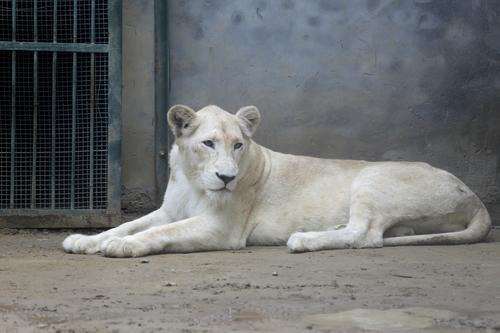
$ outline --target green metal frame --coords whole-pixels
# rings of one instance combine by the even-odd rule
[[[34,89],[37,90],[36,83],[37,59],[38,51],[52,51],[55,59],[59,51],[72,52],[74,60],[78,52],[103,53],[108,53],[108,76],[109,80],[108,103],[108,170],[107,209],[0,209],[0,228],[55,228],[110,227],[121,223],[121,98],[122,76],[122,0],[108,0],[108,24],[109,34],[108,44],[56,43],[0,41],[0,50],[17,51],[17,50],[34,51]],[[73,82],[76,82],[76,62],[73,60]],[[72,142],[74,148],[75,133],[75,125],[73,116]],[[73,114],[75,111],[75,84],[73,84]],[[72,182],[72,190],[71,207],[73,207],[74,195],[74,181]],[[92,22],[92,39],[94,41],[95,31],[94,24]],[[91,56],[91,71],[93,71],[94,61],[94,56]],[[76,5],[72,13],[75,18],[78,14]],[[34,103],[34,121],[36,121],[36,103]],[[36,0],[34,6],[35,27],[36,23]],[[13,6],[13,13],[15,12],[16,0],[12,0]],[[34,32],[35,40],[37,40],[37,31],[36,27]],[[15,85],[15,72],[13,70],[13,85]],[[92,1],[92,10],[95,10],[95,1]],[[73,169],[71,176],[73,181],[75,174]],[[15,28],[15,13],[12,20]],[[74,166],[74,149],[73,150],[72,162]],[[55,90],[55,80],[51,89]],[[12,68],[15,70],[15,58]],[[77,30],[75,22],[74,32]],[[54,32],[57,27],[54,23]],[[11,186],[15,185],[11,180]],[[14,141],[14,134],[11,140]]]

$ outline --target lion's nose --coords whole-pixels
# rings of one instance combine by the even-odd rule
[[[235,177],[236,176],[230,176],[222,174],[220,174],[217,172],[216,171],[216,176],[224,182],[224,184],[227,184],[232,181]]]

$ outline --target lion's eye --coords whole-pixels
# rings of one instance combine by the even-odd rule
[[[242,147],[243,144],[241,143],[237,143],[234,145],[234,149],[236,150]]]
[[[206,141],[201,142],[205,145],[211,148],[215,147],[214,146],[214,142],[211,140],[204,140]]]

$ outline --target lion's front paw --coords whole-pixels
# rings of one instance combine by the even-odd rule
[[[134,236],[127,236],[122,238],[117,237],[113,237],[103,242],[100,249],[104,256],[109,257],[117,257],[121,258],[126,257],[137,257],[144,256],[150,253],[149,248],[142,242],[134,238]]]
[[[67,253],[90,254],[94,254],[99,252],[99,241],[98,237],[94,236],[89,236],[78,234],[74,234],[67,237],[63,242],[63,248]]]
[[[302,252],[313,251],[317,250],[316,241],[316,237],[310,232],[297,232],[292,234],[287,242],[287,246],[290,251],[294,253]]]

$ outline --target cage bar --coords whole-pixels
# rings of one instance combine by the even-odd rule
[[[31,208],[35,208],[36,198],[36,187],[37,181],[36,177],[37,167],[37,138],[38,116],[38,52],[35,51],[33,55],[33,126],[32,130],[33,134],[32,143],[32,164],[31,187]]]
[[[15,149],[16,127],[16,66],[16,51],[12,51],[12,60],[11,71],[12,75],[11,80],[11,84],[12,88],[11,93],[11,135],[10,150],[11,154],[10,167],[10,208],[14,207],[14,178],[15,164]]]
[[[74,210],[75,204],[75,154],[76,126],[76,92],[77,70],[77,55],[74,51],[72,54],[72,110],[71,133],[71,168],[70,201],[70,208]],[[73,0],[73,43],[77,43],[77,0]]]
[[[91,44],[95,44],[95,12],[96,14],[95,7],[95,0],[91,0],[91,27],[90,25],[91,31]]]
[[[52,99],[51,103],[52,108],[51,117],[51,136],[52,140],[51,145],[51,208],[55,210],[55,159],[56,161],[55,154],[56,130],[56,98],[57,94],[56,89],[56,83],[57,77],[56,73],[57,59],[57,53],[53,51],[52,56]]]
[[[94,180],[94,117],[95,95],[95,55],[96,54],[92,53],[90,62],[90,101],[89,110],[90,114],[89,125],[89,140],[90,138],[89,147],[90,154],[89,159],[89,206],[92,210],[93,206]],[[91,44],[95,44],[95,0],[91,0]]]
[[[38,0],[35,0],[33,4],[33,24],[34,38],[34,42],[38,42]]]
[[[33,57],[33,114],[32,155],[32,164],[31,187],[31,208],[34,209],[36,204],[36,191],[37,179],[36,175],[37,169],[37,139],[38,117],[38,51],[35,51]],[[33,6],[33,21],[34,41],[37,42],[38,40],[38,0],[35,0]]]
[[[57,97],[56,89],[57,85],[56,84],[57,77],[56,73],[57,59],[57,53],[53,51],[52,56],[52,105],[51,124],[51,128],[52,132],[51,135],[52,139],[51,146],[51,209],[55,209],[55,148],[56,126],[56,95]],[[53,5],[53,43],[55,44],[57,40],[57,4],[58,0],[54,0]]]
[[[79,44],[71,43],[59,43],[39,42],[35,43],[31,42],[20,42],[4,41],[0,41],[0,49],[5,50],[30,51],[65,51],[74,52],[101,53],[105,53],[109,52],[109,47],[105,44],[87,44],[77,43]]]
[[[11,145],[10,150],[11,154],[10,177],[10,208],[14,208],[14,180],[15,158],[15,138],[16,110],[15,106],[16,92],[16,52],[12,50],[12,57],[11,74],[12,72],[11,84],[12,88],[11,93]],[[12,23],[12,40],[16,42],[16,0],[12,0],[12,9],[11,13],[12,17],[11,21]]]
[[[58,0],[54,0],[53,3],[53,43],[56,43],[57,41],[57,4]]]
[[[12,41],[16,41],[16,4],[16,0],[12,0],[12,20]]]

